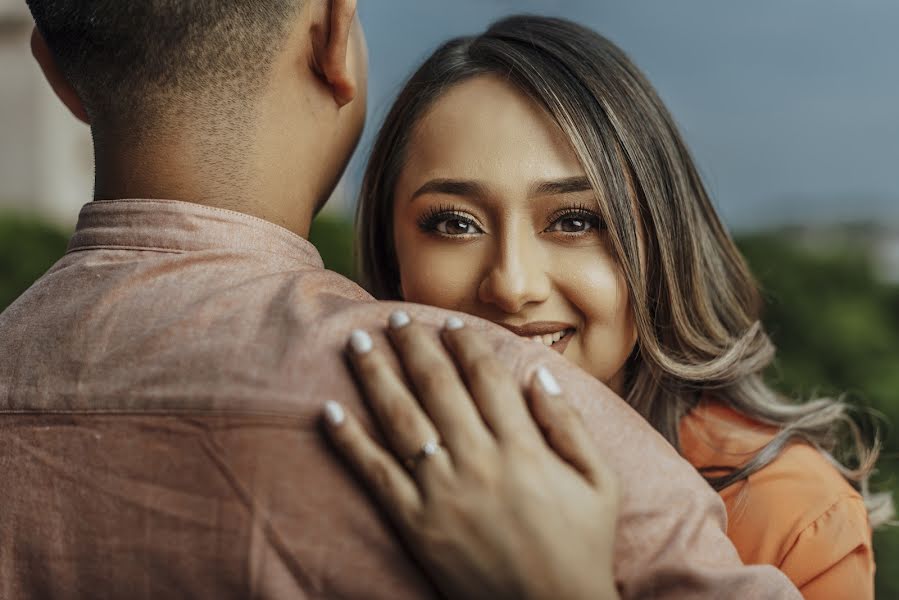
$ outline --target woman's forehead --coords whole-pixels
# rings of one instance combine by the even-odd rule
[[[417,177],[460,177],[470,179],[555,179],[580,175],[584,172],[566,137],[553,119],[530,98],[510,84],[494,76],[480,76],[456,85],[438,98],[418,123],[410,140],[404,172]]]

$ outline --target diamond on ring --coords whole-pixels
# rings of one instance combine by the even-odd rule
[[[414,456],[410,457],[405,460],[405,465],[409,470],[413,470],[421,461],[437,454],[441,450],[442,446],[438,440],[428,440],[423,444],[419,450]]]

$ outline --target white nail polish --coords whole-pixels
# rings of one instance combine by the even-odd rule
[[[397,310],[392,313],[389,318],[388,322],[391,329],[399,329],[408,325],[411,321],[410,317],[405,311],[401,310]]]
[[[345,419],[345,414],[341,405],[333,401],[326,401],[324,408],[324,415],[328,422],[333,426],[337,426],[343,423]]]
[[[561,394],[561,389],[558,383],[552,374],[544,367],[540,367],[537,371],[537,377],[541,386],[546,393],[551,396],[556,396]]]
[[[373,346],[373,341],[367,332],[357,329],[352,332],[350,338],[350,345],[354,352],[358,354],[365,354],[372,350]]]
[[[464,323],[459,317],[451,316],[446,320],[445,324],[445,328],[451,331],[460,329],[464,327]]]

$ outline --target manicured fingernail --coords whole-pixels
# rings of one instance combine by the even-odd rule
[[[445,324],[445,328],[451,331],[458,330],[464,327],[464,323],[459,317],[451,316],[446,320]]]
[[[389,321],[388,321],[390,329],[399,329],[408,325],[411,321],[410,317],[405,311],[401,310],[397,310],[392,313],[389,317]]]
[[[326,419],[330,425],[335,426],[341,425],[345,419],[345,414],[341,405],[334,401],[326,401],[324,408],[324,414]]]
[[[357,329],[352,332],[350,338],[350,346],[355,353],[360,354],[365,354],[372,350],[373,346],[373,341],[367,332]]]
[[[551,396],[556,396],[561,394],[561,389],[555,377],[544,367],[539,367],[536,373],[539,382],[544,391]]]

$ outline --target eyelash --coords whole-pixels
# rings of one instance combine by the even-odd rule
[[[462,237],[469,234],[447,234],[437,231],[437,227],[441,222],[453,219],[469,224],[481,232],[483,228],[463,211],[455,206],[442,204],[432,207],[421,216],[418,220],[418,227],[424,232],[429,233],[433,233],[447,237]]]
[[[561,221],[567,219],[576,219],[584,221],[590,224],[593,230],[599,231],[605,229],[605,224],[601,217],[586,204],[580,204],[561,209],[552,215],[549,220],[551,224],[544,230],[547,231]],[[556,232],[565,235],[572,236],[583,235],[591,230],[586,230],[575,232]]]
[[[566,236],[574,236],[583,235],[592,230],[600,231],[605,228],[605,224],[599,215],[586,204],[580,204],[561,209],[552,214],[549,220],[549,224],[543,231],[550,233],[559,233]],[[450,237],[459,238],[475,234],[445,234],[437,230],[438,225],[445,221],[454,219],[472,226],[477,229],[479,234],[484,229],[476,221],[471,218],[461,209],[453,205],[441,204],[432,207],[420,216],[417,222],[418,227],[424,232]],[[582,220],[590,224],[592,229],[574,232],[551,232],[550,229],[564,219],[575,219]]]

